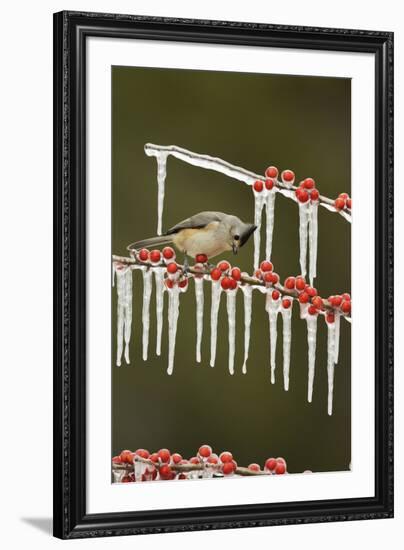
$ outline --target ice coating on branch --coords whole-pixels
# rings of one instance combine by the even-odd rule
[[[326,209],[332,212],[337,213],[338,213],[345,219],[350,223],[352,222],[352,218],[351,214],[342,210],[342,211],[337,210],[333,205],[329,204],[326,202],[320,202],[319,204]]]
[[[222,291],[220,281],[212,281],[211,308],[211,337],[210,344],[211,342],[210,366],[214,368],[216,356],[217,338],[218,315],[220,303],[220,298]]]
[[[162,221],[164,205],[165,187],[165,182],[167,170],[166,168],[167,162],[167,152],[157,151],[156,150],[155,154],[157,162],[157,172],[158,194],[158,216],[157,235],[162,235]]]
[[[328,415],[332,416],[333,402],[333,397],[334,375],[335,359],[336,329],[335,322],[330,323],[326,320],[327,328],[327,368],[328,390]]]
[[[142,352],[143,360],[146,361],[148,357],[149,332],[150,324],[150,302],[152,290],[152,270],[149,270],[146,266],[141,266],[141,269],[143,277],[143,296],[142,319],[143,332],[142,335]]]
[[[260,250],[261,236],[261,231],[262,211],[265,205],[265,197],[263,192],[258,192],[254,191],[254,224],[258,227],[254,232],[254,269],[257,269],[259,265]]]
[[[175,350],[176,336],[179,313],[179,299],[180,289],[176,284],[173,288],[167,289],[168,295],[168,316],[169,338],[168,363],[167,374],[171,375],[173,371],[174,364]]]
[[[161,344],[162,338],[163,320],[164,298],[165,285],[164,284],[164,277],[165,267],[156,267],[152,270],[154,271],[156,290],[156,319],[157,323],[156,346],[156,353],[159,357],[161,354]]]
[[[318,240],[318,202],[310,203],[309,218],[309,273],[310,285],[313,285],[314,278],[316,277],[317,258]]]
[[[236,298],[237,290],[228,290],[227,293],[227,301],[226,299],[228,322],[228,335],[229,349],[228,364],[229,372],[232,376],[234,373],[235,343],[236,331]]]
[[[292,316],[293,300],[291,300],[291,306],[288,308],[281,307],[281,312],[283,323],[283,368],[284,390],[288,392],[289,386],[289,379],[290,361],[291,345],[292,323]]]
[[[275,382],[276,356],[277,334],[277,317],[280,310],[281,299],[274,300],[272,297],[272,289],[268,289],[266,295],[266,310],[268,314],[269,319],[270,341],[270,355],[271,377],[271,383],[274,384]]]
[[[204,279],[201,277],[194,277],[195,292],[196,306],[196,327],[197,331],[196,346],[196,360],[199,364],[201,361],[201,348],[203,329],[204,298]]]
[[[315,367],[316,351],[317,329],[317,320],[318,316],[317,314],[313,315],[306,313],[307,332],[308,352],[308,397],[307,395],[308,402],[312,402],[313,387],[314,381]]]
[[[251,323],[252,315],[252,293],[253,289],[251,285],[244,285],[240,287],[243,293],[244,301],[244,359],[242,369],[242,373],[246,375],[247,369],[247,362],[249,354],[250,336]]]
[[[121,269],[115,269],[117,281],[117,294],[118,298],[117,303],[117,350],[116,365],[121,367],[121,361],[123,350],[123,343],[125,338],[125,360],[129,365],[129,346],[131,333],[132,311],[132,273],[130,268],[126,267]]]
[[[271,259],[272,249],[273,231],[274,225],[274,213],[276,193],[276,189],[274,188],[271,190],[267,191],[266,202],[266,259],[269,260]]]
[[[300,260],[301,274],[304,278],[306,275],[306,268],[307,250],[308,228],[310,213],[310,206],[309,201],[305,203],[298,202],[299,212],[299,231],[300,253]]]

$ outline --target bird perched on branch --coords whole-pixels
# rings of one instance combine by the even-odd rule
[[[219,212],[206,211],[194,215],[180,222],[167,231],[165,235],[150,238],[132,243],[127,248],[131,251],[146,247],[159,246],[173,243],[179,251],[194,258],[199,254],[205,254],[209,259],[224,252],[232,250],[235,255],[256,229],[256,225],[245,223],[235,216]]]

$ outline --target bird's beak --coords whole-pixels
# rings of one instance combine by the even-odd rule
[[[233,253],[235,256],[238,252],[238,248],[239,248],[237,244],[235,243],[233,243],[232,246]]]
[[[257,226],[252,224],[250,224],[240,237],[239,245],[240,247],[244,245],[252,234],[257,228]]]

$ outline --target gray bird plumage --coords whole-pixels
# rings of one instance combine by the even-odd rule
[[[176,248],[187,255],[194,257],[198,254],[205,254],[210,258],[227,251],[233,250],[234,255],[238,252],[239,248],[244,245],[255,230],[256,226],[252,224],[245,223],[236,216],[220,212],[206,211],[194,215],[180,222],[168,230],[165,235],[155,237],[135,242],[127,247],[130,250],[138,250],[144,247],[151,247],[164,245],[173,243]]]

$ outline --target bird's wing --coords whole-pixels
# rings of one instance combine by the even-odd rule
[[[184,229],[195,228],[202,228],[206,226],[210,223],[216,221],[221,221],[226,214],[219,212],[214,212],[209,211],[205,212],[201,212],[190,217],[180,222],[168,230],[166,234],[168,235],[176,233]]]

